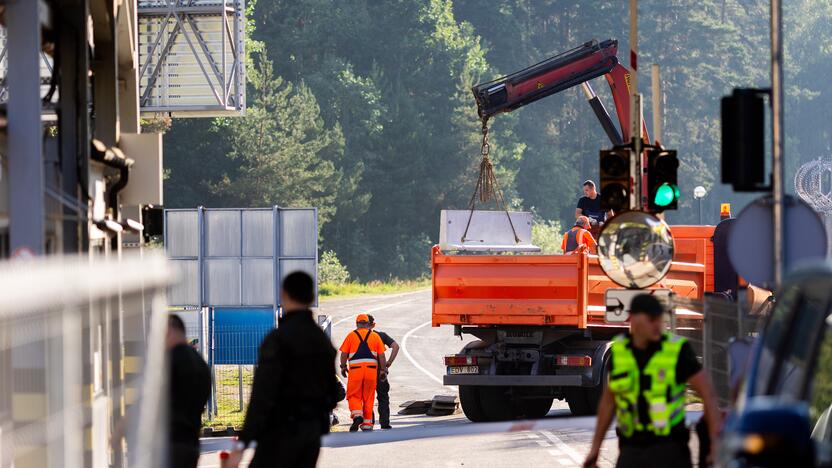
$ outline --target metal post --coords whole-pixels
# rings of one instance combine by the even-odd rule
[[[238,391],[239,407],[239,411],[242,412],[244,407],[243,386],[243,365],[238,364]]]
[[[637,56],[638,37],[637,20],[637,0],[630,0],[629,5],[629,16],[630,22],[629,37],[630,53],[631,89],[631,97],[638,94]],[[634,110],[631,107],[631,114]]]
[[[7,30],[8,70],[7,74],[8,92],[7,132],[8,140],[7,152],[9,176],[9,216],[10,250],[11,254],[26,252],[41,254],[44,249],[44,194],[43,135],[41,116],[40,75],[41,30],[39,8],[42,2],[29,0],[6,2],[5,23]]]
[[[784,218],[783,193],[783,168],[784,148],[783,113],[782,28],[782,6],[780,0],[771,0],[771,75],[772,97],[771,101],[772,113],[772,178],[773,200],[773,241],[774,279],[775,287],[779,287],[782,281],[784,254],[783,250],[785,247],[783,225]]]
[[[40,1],[28,0],[5,2],[5,25],[7,29],[8,88],[7,127],[7,151],[9,178],[9,218],[10,250],[12,254],[42,254],[44,250],[44,184],[43,139],[40,88],[41,30]],[[47,422],[50,409],[58,414],[62,409],[59,402],[49,400],[59,391],[48,385],[56,383],[47,366],[47,321],[37,316],[28,326],[26,336],[12,335],[10,388],[12,393],[13,409],[11,416],[12,432],[29,429],[34,424],[43,423],[44,432],[57,429]],[[63,454],[49,453],[49,444],[45,438],[37,438],[26,444],[11,445],[6,459],[11,459],[14,466],[44,467],[60,463]]]
[[[701,225],[702,225],[702,208],[701,203],[702,205],[702,200],[701,198],[697,198],[698,206],[698,224]]]
[[[652,76],[652,103],[653,123],[652,127],[653,133],[653,139],[658,145],[662,140],[662,113],[660,69],[658,64],[653,64],[651,68]]]

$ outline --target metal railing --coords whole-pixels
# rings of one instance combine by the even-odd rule
[[[167,411],[167,382],[164,341],[166,323],[164,313],[164,292],[169,280],[163,257],[141,257],[125,256],[120,260],[100,261],[93,257],[53,257],[0,264],[0,455],[0,467],[74,467],[97,466],[166,467]]]

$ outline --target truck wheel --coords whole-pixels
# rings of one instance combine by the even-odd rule
[[[525,399],[521,399],[517,401],[517,408],[521,414],[516,415],[519,417],[530,419],[537,419],[545,417],[549,412],[552,406],[554,398],[552,397],[543,397],[545,398]]]
[[[570,387],[563,390],[571,413],[576,416],[585,416],[594,414],[595,412],[590,404],[587,393],[587,389],[583,387]]]
[[[480,399],[480,386],[463,385],[459,385],[459,394],[460,402],[464,415],[472,422],[484,422],[488,420],[484,411],[483,410]]]
[[[515,412],[511,400],[507,394],[507,387],[501,386],[481,386],[479,389],[481,406],[485,414],[488,421],[505,421],[515,419]]]

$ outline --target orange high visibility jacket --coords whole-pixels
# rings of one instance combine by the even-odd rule
[[[385,349],[383,342],[378,334],[368,329],[358,329],[351,332],[345,337],[344,341],[339,349],[342,353],[347,353],[349,364],[371,363],[376,364],[380,353],[384,353]]]
[[[596,242],[589,231],[578,226],[575,226],[563,236],[562,245],[562,250],[565,254],[573,252],[580,246],[584,245],[592,251],[596,248]]]

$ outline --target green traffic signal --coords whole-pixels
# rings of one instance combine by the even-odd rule
[[[673,202],[678,200],[680,196],[680,192],[677,186],[667,183],[662,183],[656,190],[654,198],[654,204],[661,207],[666,207],[672,204]]]

